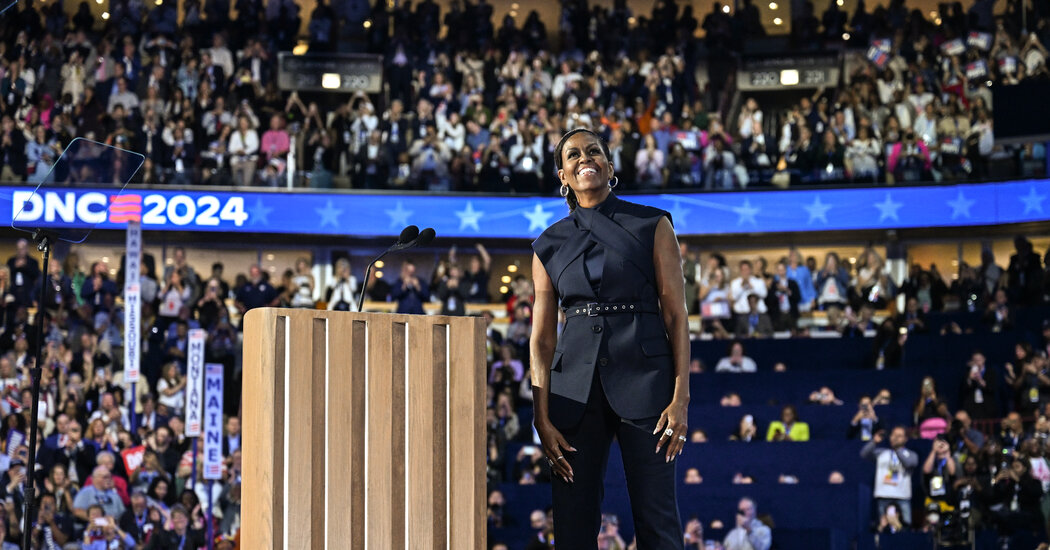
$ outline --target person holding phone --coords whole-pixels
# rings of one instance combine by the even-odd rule
[[[728,533],[723,543],[726,550],[769,550],[772,544],[772,537],[770,528],[757,519],[756,505],[751,498],[743,497],[738,503],[735,519],[735,528]]]
[[[602,514],[602,527],[598,537],[598,546],[599,550],[626,550],[627,546],[625,541],[620,535],[618,529],[618,517],[612,514]]]
[[[607,144],[593,131],[579,127],[564,135],[554,149],[554,158],[570,214],[546,229],[534,243],[533,272],[535,295],[531,344],[534,423],[551,469],[555,538],[559,547],[584,550],[596,548],[596,536],[602,531],[600,508],[606,462],[613,437],[619,439],[639,548],[682,549],[682,533],[676,499],[675,461],[687,441],[689,341],[680,249],[668,212],[620,200],[611,190],[617,184]],[[567,318],[559,335],[559,306]]]
[[[882,424],[874,410],[871,397],[866,395],[860,398],[857,411],[851,420],[847,435],[847,439],[859,439],[863,441],[869,441],[873,438],[875,433],[883,429]]]
[[[890,433],[889,448],[879,447],[887,437],[884,431],[877,431],[873,437],[860,451],[860,457],[876,462],[876,473],[874,487],[874,495],[880,516],[885,515],[889,506],[893,505],[899,509],[902,522],[907,525],[911,524],[912,473],[919,463],[918,454],[905,447],[908,441],[907,428],[897,425]]]

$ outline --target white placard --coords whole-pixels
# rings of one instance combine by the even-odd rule
[[[203,468],[203,476],[205,480],[221,480],[223,463],[222,448],[223,424],[223,364],[209,363],[205,368],[204,442],[203,451],[204,455]]]
[[[140,272],[142,245],[141,223],[133,220],[128,222],[126,237],[126,249],[124,295],[124,378],[126,382],[131,383],[137,382],[140,377],[140,339],[141,307]]]
[[[202,413],[205,345],[206,331],[202,329],[194,329],[189,332],[187,350],[187,375],[185,421],[185,437],[200,437],[202,430]]]

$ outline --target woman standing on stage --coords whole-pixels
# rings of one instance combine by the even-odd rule
[[[602,485],[612,438],[616,437],[620,444],[639,548],[682,549],[682,533],[676,500],[675,458],[681,453],[687,436],[689,342],[680,251],[668,212],[620,200],[611,190],[616,184],[607,144],[591,130],[577,129],[563,135],[554,152],[562,193],[569,205],[570,215],[552,225],[534,242],[533,277],[535,284],[534,324],[531,340],[531,361],[536,427],[552,471],[555,540],[560,548],[594,549],[601,524]],[[565,312],[565,327],[558,337],[558,306]]]

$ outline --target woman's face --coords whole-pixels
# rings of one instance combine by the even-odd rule
[[[790,408],[786,408],[782,410],[781,417],[782,422],[786,424],[794,422],[796,420],[796,416],[794,410]]]
[[[1020,345],[1015,345],[1015,355],[1018,360],[1023,360],[1027,355],[1024,347]]]
[[[157,484],[155,488],[155,492],[156,496],[160,499],[164,499],[167,495],[168,491],[168,487],[167,482],[162,481]]]
[[[57,466],[52,470],[52,474],[51,478],[53,482],[57,484],[61,484],[65,482],[66,474],[65,470],[63,466]]]
[[[595,191],[607,186],[613,175],[613,169],[603,150],[598,137],[588,132],[578,132],[570,137],[564,144],[561,152],[562,166],[558,173],[561,184],[570,186],[577,194]]]

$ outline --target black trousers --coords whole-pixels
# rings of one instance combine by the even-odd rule
[[[580,423],[571,429],[560,430],[568,442],[578,452],[565,454],[574,471],[574,483],[567,483],[556,476],[552,481],[552,491],[555,544],[558,549],[575,550],[597,549],[597,538],[601,525],[601,503],[604,493],[604,480],[610,447],[614,437],[619,440],[639,550],[675,550],[683,548],[683,537],[676,497],[676,461],[665,462],[666,445],[658,455],[654,451],[661,434],[652,435],[658,418],[635,421],[623,420],[611,409],[596,370],[587,407]]]

